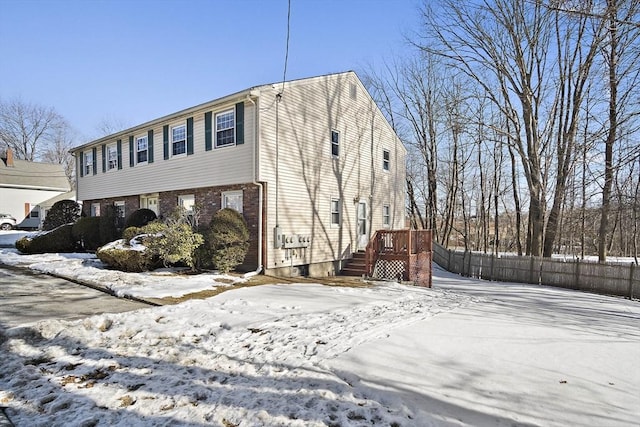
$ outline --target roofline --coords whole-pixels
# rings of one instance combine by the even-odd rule
[[[257,97],[259,94],[251,93],[264,87],[275,86],[279,84],[283,84],[282,80],[281,82],[268,83],[255,86],[212,100],[166,115],[117,132],[88,142],[72,149],[68,151],[73,154],[86,148],[124,136],[138,132],[139,129],[152,127],[160,123],[185,116],[202,109],[235,99],[248,96]],[[356,73],[350,70],[345,72],[330,73],[322,75],[289,80],[285,81],[284,84],[294,84],[302,81],[315,79],[349,73]]]
[[[72,191],[69,186],[65,188],[57,187],[47,187],[30,185],[10,184],[0,184],[0,188],[26,189],[31,189],[47,191],[58,191],[67,192]]]
[[[229,101],[233,99],[241,98],[243,95],[250,96],[255,87],[247,89],[209,101],[161,117],[117,132],[94,140],[69,150],[72,154],[86,148],[103,142],[110,141],[120,136],[128,135],[137,132],[139,129],[152,127],[160,123],[185,116],[204,108]]]

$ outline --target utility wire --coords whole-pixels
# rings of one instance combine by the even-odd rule
[[[290,26],[291,4],[291,0],[288,0],[287,26],[286,46],[285,51],[285,56],[283,76],[282,85],[282,89],[280,93],[281,95],[284,91],[284,85],[286,80],[286,76],[288,60],[289,50],[290,30]]]

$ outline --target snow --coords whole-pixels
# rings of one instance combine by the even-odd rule
[[[213,274],[204,277],[174,275],[168,272],[149,274],[122,273],[108,270],[90,255],[73,254],[21,256],[12,249],[1,249],[0,262],[100,282],[123,295],[163,296],[166,288],[183,288],[185,292],[202,287],[227,286],[232,289],[211,298],[117,314],[103,314],[76,321],[43,321],[0,331],[0,403],[17,426],[163,426],[167,425],[264,426],[522,426],[639,425],[640,402],[640,306],[637,301],[537,286],[487,282],[464,278],[434,268],[434,289],[428,289],[382,281],[365,288],[335,287],[304,283],[237,288]]]

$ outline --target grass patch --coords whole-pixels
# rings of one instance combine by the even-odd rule
[[[301,277],[291,277],[293,278],[278,277],[260,274],[251,277],[246,282],[238,283],[232,286],[223,286],[209,290],[205,290],[184,295],[180,297],[148,298],[151,301],[163,305],[171,305],[194,299],[204,299],[212,297],[227,291],[243,288],[266,285],[303,283],[318,284],[330,286],[360,288],[364,288],[373,286],[370,282],[365,281],[358,277],[342,276],[334,276],[321,278]]]

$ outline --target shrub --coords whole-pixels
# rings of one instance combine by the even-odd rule
[[[127,218],[125,222],[124,228],[126,229],[130,227],[140,227],[144,226],[153,221],[157,219],[156,213],[151,210],[143,208],[144,209],[139,209],[131,213]]]
[[[170,224],[159,222],[152,222],[142,228],[147,235],[143,238],[143,243],[147,248],[150,255],[156,256],[162,261],[165,266],[172,264],[176,264],[181,262],[192,268],[195,266],[194,253],[195,249],[203,243],[203,237],[197,233],[186,223],[176,222]]]
[[[249,245],[249,232],[245,221],[241,214],[232,209],[225,208],[217,212],[213,217],[211,223],[211,231],[209,235],[209,246],[212,252],[212,259],[213,263],[218,270],[224,273],[228,272],[244,261]]]
[[[81,217],[72,227],[72,233],[73,237],[84,250],[94,250],[108,242],[101,240],[100,229],[100,223],[103,219],[100,217]]]
[[[125,242],[125,244],[129,244],[130,240],[137,236],[138,235],[145,234],[144,228],[142,227],[129,227],[124,230],[122,234],[122,238]]]
[[[66,200],[62,200],[57,202],[52,206],[44,220],[43,229],[46,231],[52,230],[64,224],[70,224],[75,223],[80,216],[81,208],[77,202],[68,199]]]
[[[214,269],[213,258],[213,252],[211,248],[210,241],[210,237],[211,229],[210,225],[201,225],[197,227],[196,232],[203,236],[203,243],[195,249],[194,254],[194,259],[195,267],[200,270],[205,269]]]
[[[16,247],[20,252],[29,254],[48,253],[57,253],[74,252],[77,248],[76,241],[73,237],[71,224],[64,224],[53,230],[30,237],[25,237],[16,241]]]
[[[158,265],[157,260],[155,260],[149,255],[148,251],[142,250],[136,250],[127,246],[127,241],[122,239],[104,246],[98,249],[96,255],[102,262],[118,270],[130,272],[139,272],[151,270]]]
[[[112,205],[108,205],[101,214],[100,218],[101,218],[99,225],[100,235],[100,240],[103,242],[110,242],[115,240],[120,237],[120,231],[117,226],[118,220],[116,213],[115,207]]]

